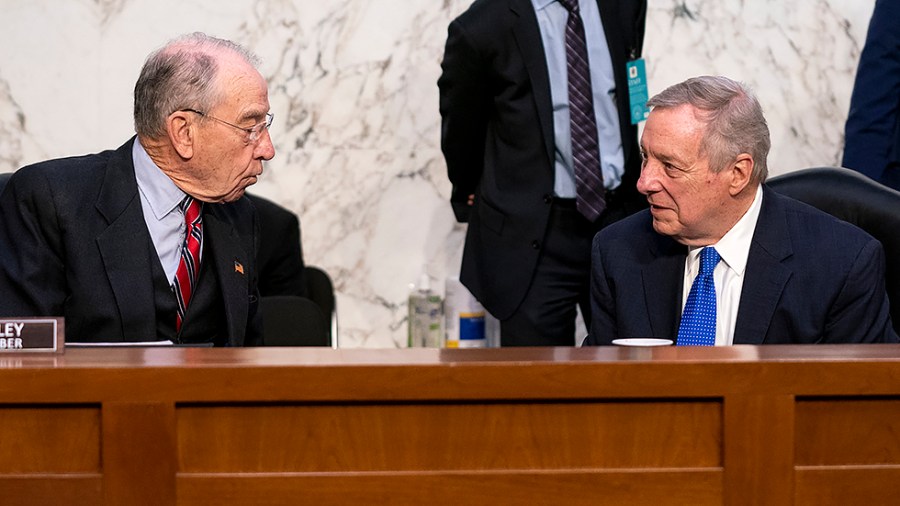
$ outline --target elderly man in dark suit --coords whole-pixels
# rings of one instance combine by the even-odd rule
[[[243,196],[245,188],[254,183],[275,151],[267,131],[271,123],[266,83],[255,67],[255,57],[234,43],[197,33],[178,38],[149,56],[136,83],[134,113],[137,135],[115,151],[43,162],[20,169],[13,175],[0,199],[0,311],[0,316],[64,316],[68,341],[128,342],[169,340],[178,343],[209,343],[231,347],[256,343],[260,337],[256,260],[258,225],[252,205]]]
[[[590,247],[592,238],[598,229],[645,206],[635,187],[639,171],[636,127],[631,124],[626,63],[640,56],[643,40],[646,0],[476,0],[469,9],[450,24],[439,84],[442,121],[442,147],[453,188],[451,200],[458,221],[468,222],[460,279],[486,309],[501,321],[501,345],[576,345],[576,305],[580,307],[587,325],[590,321],[589,291]]]
[[[758,101],[745,86],[724,77],[697,77],[671,87],[648,101],[652,109],[641,139],[643,165],[638,188],[646,196],[651,208],[600,231],[594,242],[592,276],[593,321],[586,344],[608,344],[618,338],[653,337],[670,339],[681,345],[896,342],[885,291],[885,258],[881,244],[864,231],[799,202],[780,195],[765,186],[770,135]]]

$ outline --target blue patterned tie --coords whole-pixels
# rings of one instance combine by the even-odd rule
[[[600,166],[600,157],[597,136],[597,130],[585,33],[577,0],[559,0],[560,4],[569,11],[565,32],[568,90],[573,166],[576,185],[576,207],[580,213],[593,223],[606,209],[605,193]]]
[[[700,270],[692,285],[685,305],[680,324],[677,339],[677,346],[715,346],[717,308],[715,287],[713,273],[720,259],[718,252],[712,247],[706,247],[700,253]]]

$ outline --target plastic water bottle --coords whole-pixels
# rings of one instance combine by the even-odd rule
[[[411,289],[408,304],[409,309],[408,322],[408,347],[422,347],[441,348],[443,344],[443,321],[444,317],[443,308],[443,302],[440,296],[430,289],[430,280],[427,274],[422,274],[418,286],[411,285]]]
[[[486,337],[486,311],[480,303],[461,283],[456,277],[447,278],[445,283],[446,317],[445,323],[446,333],[446,348],[481,348],[489,346]]]

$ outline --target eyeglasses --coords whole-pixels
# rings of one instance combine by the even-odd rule
[[[274,114],[270,112],[266,113],[265,120],[249,128],[239,126],[191,108],[181,109],[186,112],[192,112],[204,117],[211,119],[228,126],[246,132],[248,135],[247,139],[249,143],[254,143],[259,140],[263,131],[270,128],[274,118]]]

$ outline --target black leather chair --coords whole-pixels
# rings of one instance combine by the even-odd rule
[[[338,335],[336,309],[336,300],[332,281],[328,274],[320,268],[313,266],[305,265],[305,273],[308,295],[311,300],[318,304],[329,325],[329,338],[333,347],[338,348]]]
[[[267,296],[260,299],[260,308],[263,320],[263,345],[268,346],[315,346],[326,347],[331,346],[330,331],[327,321],[318,304],[307,298],[296,296]]]
[[[884,186],[853,170],[837,167],[819,167],[801,170],[770,178],[767,182],[768,186],[778,192],[811,205],[836,217],[860,227],[882,243],[886,257],[886,288],[891,304],[891,315],[895,330],[900,334],[900,192]]]
[[[337,347],[337,325],[335,296],[331,279],[325,271],[315,266],[305,266],[305,274],[309,298],[294,296],[262,296],[260,308],[263,319],[263,344],[267,346],[328,346]]]
[[[12,173],[0,173],[0,194],[2,194],[4,188],[9,179],[12,175]]]

